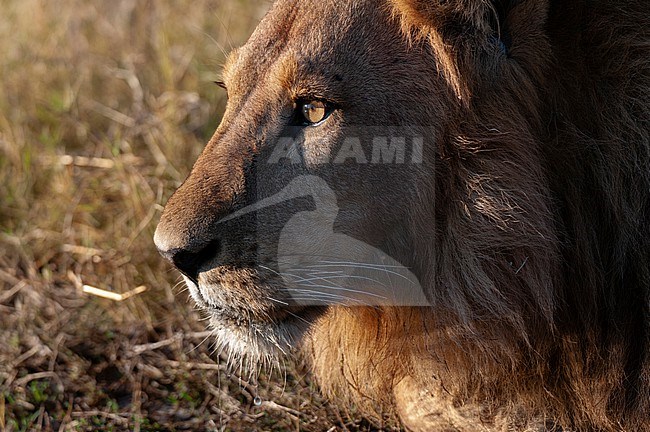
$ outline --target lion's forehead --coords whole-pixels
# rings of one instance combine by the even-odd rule
[[[230,111],[239,112],[239,106],[256,107],[266,111],[270,109],[269,102],[296,100],[307,95],[335,101],[372,99],[374,106],[382,106],[391,98],[406,94],[398,89],[406,83],[398,78],[405,75],[420,76],[418,83],[431,80],[429,62],[423,60],[428,54],[411,49],[387,2],[365,0],[357,2],[326,1],[322,3],[287,0],[280,0],[274,4],[245,45],[233,51],[227,60],[223,72],[224,80],[229,87]],[[230,117],[227,113],[225,120],[226,125]]]
[[[368,56],[365,45],[379,38],[382,32],[389,32],[385,25],[381,25],[389,16],[388,7],[381,7],[385,2],[373,1],[344,2],[327,0],[322,2],[310,2],[291,0],[280,0],[275,3],[260,23],[245,45],[236,51],[226,63],[226,68],[231,75],[235,75],[249,83],[258,81],[268,75],[268,71],[284,56],[290,55],[301,71],[307,71],[317,63],[321,66],[337,60],[336,47],[345,47],[346,52],[362,57]],[[375,35],[371,38],[367,38],[371,34]]]

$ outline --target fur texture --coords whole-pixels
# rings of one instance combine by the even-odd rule
[[[208,311],[223,348],[257,362],[269,351],[298,348],[309,362],[324,391],[334,399],[357,404],[370,418],[396,418],[412,430],[580,430],[631,431],[650,430],[650,11],[645,0],[607,1],[560,1],[406,0],[342,2],[307,2],[278,0],[246,45],[230,58],[225,75],[230,98],[225,118],[186,181],[168,202],[156,234],[156,245],[188,275],[188,261],[179,261],[178,250],[191,257],[195,272],[187,277],[193,297]],[[285,308],[268,298],[283,299],[283,286],[267,267],[272,235],[261,235],[251,220],[225,229],[216,223],[227,214],[281,188],[284,177],[318,169],[261,164],[289,120],[294,102],[305,96],[335,101],[338,107],[321,127],[304,131],[304,152],[332,153],[343,125],[394,125],[435,136],[435,145],[425,148],[423,163],[391,174],[357,166],[319,174],[338,186],[339,229],[383,249],[413,270],[430,298],[431,308]],[[268,220],[265,233],[281,229],[289,203]]]

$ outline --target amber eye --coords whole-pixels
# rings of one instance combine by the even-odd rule
[[[325,104],[321,101],[313,101],[302,105],[302,113],[304,118],[310,123],[317,123],[321,121],[325,118],[326,113],[326,109]]]
[[[332,106],[324,100],[302,100],[295,103],[295,114],[294,121],[296,125],[301,125],[305,126],[310,125],[315,125],[325,120],[332,111]]]

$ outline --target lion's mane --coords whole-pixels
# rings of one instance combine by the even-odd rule
[[[393,0],[394,14],[413,43],[430,43],[457,102],[449,108],[456,116],[439,145],[439,159],[429,196],[422,196],[422,208],[414,210],[411,225],[423,248],[414,251],[434,305],[432,309],[333,308],[318,321],[305,346],[320,383],[332,397],[350,399],[366,411],[388,417],[407,395],[415,404],[433,397],[438,407],[406,407],[419,415],[437,415],[462,429],[464,418],[479,416],[484,425],[523,428],[585,430],[650,430],[650,11],[646,1],[521,1],[517,2]],[[502,36],[507,33],[507,61],[498,63],[484,53],[492,49],[489,33],[496,19]],[[426,206],[435,201],[435,221],[421,216],[431,212]],[[445,406],[455,414],[444,415]]]

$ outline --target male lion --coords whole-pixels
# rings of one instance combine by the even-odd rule
[[[357,405],[370,418],[397,418],[411,430],[555,430],[650,431],[650,10],[646,0],[519,0],[404,0],[314,1],[278,0],[245,45],[231,54],[223,72],[229,100],[224,119],[184,183],[169,200],[154,238],[158,248],[184,275],[194,300],[208,313],[218,342],[232,354],[257,363],[289,351],[303,353],[327,396]]]

